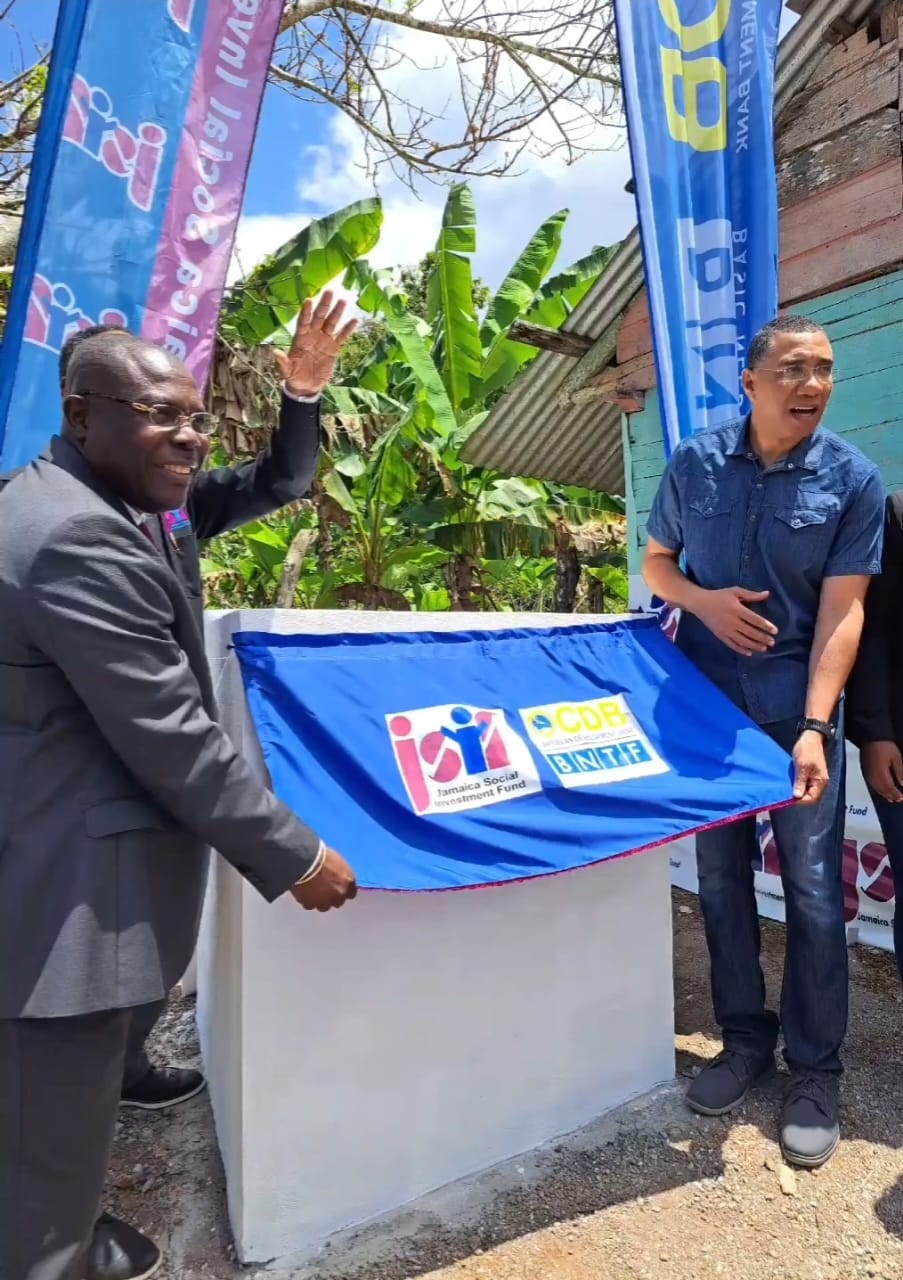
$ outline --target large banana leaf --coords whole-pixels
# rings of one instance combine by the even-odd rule
[[[499,336],[507,331],[513,322],[530,309],[542,284],[554,264],[560,249],[563,230],[570,212],[565,209],[551,216],[541,224],[507,274],[489,307],[481,331],[481,338],[484,349],[489,349]]]
[[[361,414],[399,417],[406,412],[406,405],[390,396],[363,388],[357,385],[348,386],[332,384],[323,391],[323,407],[325,412],[348,415]]]
[[[473,281],[470,258],[476,247],[476,210],[471,191],[464,183],[450,189],[443,215],[442,227],[436,245],[433,264],[427,284],[428,317],[433,328],[435,354],[451,404],[456,414],[472,397],[474,386],[478,384],[482,359],[482,347],[473,293]]]
[[[623,517],[627,514],[624,497],[574,486],[555,486],[550,491],[549,501],[551,506],[551,515],[565,519],[570,525],[578,525],[600,520],[613,515]]]
[[[375,272],[366,260],[360,260],[349,265],[345,278],[346,287],[357,290],[360,310],[383,316],[417,382],[423,388],[434,428],[440,436],[446,436],[455,430],[457,423],[454,410],[421,328],[421,323],[407,308],[405,298],[389,272]]]
[[[355,494],[363,500],[368,519],[376,529],[386,516],[413,500],[417,489],[418,475],[408,455],[408,444],[403,428],[408,418],[402,418],[383,433],[370,448],[366,471],[355,485]]]
[[[379,239],[383,216],[382,203],[378,198],[367,198],[322,218],[314,219],[301,231],[251,272],[247,279],[231,287],[224,301],[221,324],[225,335],[249,345],[257,345],[282,332],[295,317],[304,301],[318,293],[357,259],[371,250]]]
[[[331,498],[347,513],[359,518],[360,514],[359,506],[345,482],[336,470],[329,470],[322,480],[322,487]]]
[[[558,330],[576,306],[589,291],[606,267],[618,246],[598,248],[543,284],[533,304],[526,312],[524,319],[530,323],[554,330]],[[538,350],[525,344],[511,341],[503,332],[489,350],[483,365],[480,396],[483,400],[511,384],[519,371],[537,357]]]
[[[525,319],[530,323],[553,329],[558,329],[604,271],[619,246],[598,246],[588,255],[580,259],[544,284],[540,290],[536,305],[527,312]]]
[[[480,401],[484,402],[495,393],[510,385],[521,369],[538,355],[538,349],[519,343],[513,342],[503,335],[491,350],[484,363],[480,388]]]

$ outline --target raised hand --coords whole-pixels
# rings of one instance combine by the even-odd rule
[[[291,348],[287,353],[275,352],[278,369],[288,391],[297,396],[313,397],[320,394],[333,377],[336,363],[342,348],[357,328],[357,320],[353,319],[343,323],[346,307],[345,301],[335,302],[333,292],[326,290],[316,305],[309,299],[303,304]]]

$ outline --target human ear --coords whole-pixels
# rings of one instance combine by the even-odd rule
[[[63,402],[63,415],[69,438],[81,445],[88,435],[87,402],[84,397],[77,395],[68,395]]]

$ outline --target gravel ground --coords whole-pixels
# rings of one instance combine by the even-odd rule
[[[669,1090],[542,1154],[503,1165],[474,1197],[439,1195],[395,1230],[391,1242],[377,1232],[357,1236],[354,1252],[326,1254],[316,1266],[267,1271],[268,1280],[612,1280],[859,1280],[903,1277],[903,1091],[900,1087],[901,994],[892,956],[859,948],[851,952],[852,1010],[843,1101],[843,1143],[828,1167],[813,1173],[795,1173],[783,1165],[775,1140],[783,1076],[752,1096],[742,1110],[723,1120],[703,1120],[688,1113],[677,1090]],[[122,1121],[111,1179],[112,1208],[152,1234],[168,1254],[161,1280],[233,1280],[250,1274],[236,1268],[229,1238],[221,1173],[206,1096],[170,1113],[146,1118],[127,1112]],[[674,891],[675,983],[678,1076],[689,1077],[718,1049],[709,1003],[706,952],[695,898]],[[157,1058],[192,1063],[197,1055],[191,1002],[173,1002],[157,1038]],[[784,929],[765,923],[762,951],[770,992],[779,990]]]

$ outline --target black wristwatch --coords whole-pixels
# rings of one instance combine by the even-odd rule
[[[819,733],[828,741],[834,741],[836,738],[837,731],[835,726],[827,722],[818,719],[810,718],[802,718],[797,727],[798,735],[799,736],[808,731],[813,731]]]

